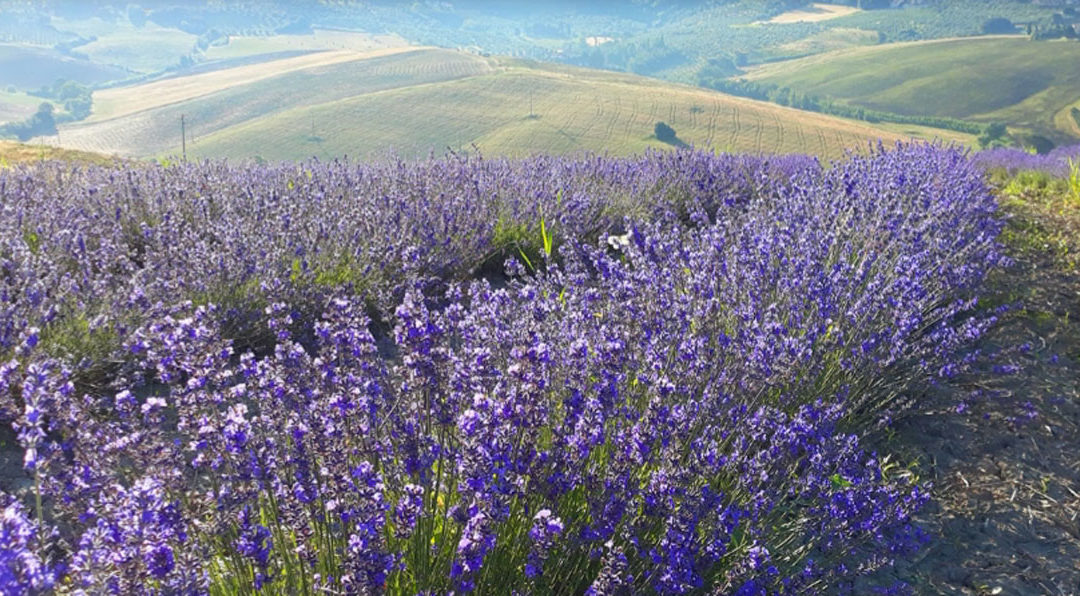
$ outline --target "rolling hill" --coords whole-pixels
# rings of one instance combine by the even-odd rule
[[[852,105],[901,114],[944,116],[980,122],[1004,122],[1021,134],[1041,135],[1059,144],[1073,142],[1080,137],[1080,124],[1070,115],[1070,107],[1080,104],[1080,44],[1075,41],[1032,41],[1022,36],[996,36],[893,44],[852,48],[755,68],[743,78],[786,86],[798,91],[842,100]]]
[[[891,129],[767,104],[637,76],[432,48],[412,47],[361,52],[339,51],[306,55],[110,90],[95,95],[95,112],[88,121],[61,127],[60,135],[42,140],[68,148],[137,157],[180,154],[180,118],[186,118],[188,157],[216,157],[282,159],[394,153],[411,156],[475,145],[487,155],[516,155],[540,152],[564,153],[584,150],[624,154],[664,145],[652,135],[655,123],[663,120],[675,128],[681,143],[745,152],[807,152],[831,158],[876,139],[944,136],[951,140],[968,140],[962,135],[912,127]]]

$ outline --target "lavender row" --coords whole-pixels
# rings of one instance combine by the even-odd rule
[[[990,170],[1003,170],[1010,175],[1014,175],[1020,172],[1031,171],[1043,172],[1052,176],[1063,178],[1069,175],[1072,163],[1080,161],[1080,145],[1060,146],[1045,154],[1034,154],[1018,148],[1008,147],[997,148],[978,152],[973,155],[973,161],[983,168]]]
[[[254,167],[212,163],[118,169],[57,165],[0,171],[0,352],[14,348],[26,328],[42,328],[49,344],[75,344],[73,351],[92,353],[98,339],[122,337],[138,320],[142,304],[187,299],[231,308],[240,327],[244,316],[262,310],[271,295],[297,303],[318,294],[320,288],[350,285],[387,313],[399,299],[407,277],[420,277],[434,282],[468,277],[486,265],[499,269],[506,254],[536,254],[541,220],[559,239],[596,237],[628,215],[643,217],[718,200],[739,201],[795,171],[818,166],[813,160],[798,157],[770,160],[687,152],[675,154],[654,153],[637,159],[592,158],[576,160],[540,157],[525,161],[448,159],[416,163],[355,164],[340,162]]]
[[[800,159],[780,163],[685,152],[630,160],[459,162],[370,166],[318,165],[245,171],[211,163],[180,170],[65,172],[104,181],[121,215],[107,218],[113,204],[76,185],[55,194],[57,204],[71,203],[72,230],[29,198],[46,192],[21,190],[5,208],[35,218],[38,240],[5,238],[26,274],[58,268],[37,305],[14,309],[13,357],[0,368],[1,404],[14,420],[38,503],[5,509],[0,580],[13,591],[84,590],[90,593],[469,593],[806,593],[835,590],[924,540],[910,516],[926,500],[925,489],[859,443],[863,429],[916,402],[923,384],[960,373],[973,356],[967,348],[994,319],[973,314],[983,278],[1001,259],[995,239],[1001,228],[980,171],[960,150],[902,145],[824,169]],[[56,357],[42,337],[75,306],[100,309],[117,336],[114,371],[102,386],[73,383],[79,362]],[[507,284],[465,279],[486,261],[508,224],[534,245],[506,263]],[[267,302],[259,318],[270,344],[249,345],[237,338],[235,309],[257,303],[247,291]],[[346,253],[369,280],[316,278]],[[22,172],[12,188],[59,188],[54,171]],[[217,284],[241,290],[246,301],[184,300]],[[144,249],[134,252],[120,222],[139,209]],[[131,181],[143,176],[170,180],[153,193]],[[382,311],[393,331],[384,340],[370,316]],[[236,190],[260,185],[281,192],[272,199]]]

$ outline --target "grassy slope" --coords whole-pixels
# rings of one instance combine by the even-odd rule
[[[59,160],[74,163],[106,164],[115,162],[116,158],[110,156],[88,152],[64,149],[49,146],[33,145],[0,140],[0,167],[12,166],[16,164],[47,160]]]
[[[869,46],[876,45],[879,41],[879,34],[875,31],[852,28],[841,28],[837,27],[814,34],[800,40],[782,44],[771,50],[763,52],[764,55],[778,57],[783,56],[816,54],[843,49],[856,46]]]
[[[140,27],[133,26],[125,16],[112,20],[103,20],[97,17],[85,19],[71,20],[55,17],[51,21],[58,30],[70,31],[95,40],[76,49],[79,53],[87,55],[94,64],[111,65],[138,73],[153,73],[176,65],[182,56],[191,52],[198,37],[175,29],[162,27],[150,22]]]
[[[390,50],[378,50],[362,54],[346,51],[331,51],[308,54],[266,62],[260,62],[181,77],[172,77],[135,86],[121,87],[96,91],[93,96],[94,103],[93,112],[87,122],[107,120],[212,94],[227,88],[252,84],[293,72],[321,67],[329,67],[366,58],[371,58],[409,50],[409,47]]]
[[[37,110],[39,105],[46,100],[42,98],[29,95],[23,92],[10,93],[4,89],[0,88],[0,124],[11,121],[21,120],[34,114]]]
[[[489,59],[448,50],[416,49],[291,71],[235,85],[226,69],[194,86],[187,76],[130,88],[104,105],[117,117],[62,128],[62,146],[144,157],[179,153],[179,117],[184,113],[189,124],[188,152],[190,156],[283,159],[379,154],[392,149],[406,156],[476,144],[486,154],[501,155],[589,150],[625,154],[661,145],[651,134],[658,119],[673,125],[683,142],[725,150],[756,152],[806,152],[832,158],[876,138],[891,140],[912,136],[906,130],[875,128],[866,124],[774,106],[636,76],[506,59]],[[921,129],[916,132],[931,137],[940,131]],[[273,63],[258,68],[274,70]]]
[[[747,78],[778,83],[815,94],[835,97],[862,106],[905,114],[928,114],[984,121],[1001,121],[1042,134],[1062,143],[1080,134],[1059,115],[1080,96],[1080,43],[1064,41],[1032,42],[1025,37],[997,36],[990,37],[907,43],[848,49],[755,69]]]
[[[121,69],[68,57],[52,49],[25,45],[0,43],[0,86],[5,89],[9,84],[24,90],[34,90],[46,85],[51,85],[58,78],[73,80],[89,85],[127,78],[129,74]]]
[[[157,87],[149,88],[146,110],[132,112],[126,101],[118,101],[112,108],[125,115],[105,120],[61,127],[61,146],[93,151],[141,157],[180,152],[180,115],[186,116],[189,149],[195,148],[204,136],[297,106],[306,106],[403,86],[424,84],[483,73],[491,68],[482,58],[465,54],[444,52],[441,60],[432,60],[433,50],[418,50],[400,54],[372,57],[359,53],[355,59],[282,72],[270,77],[253,77],[235,85],[228,70],[209,73],[218,84],[192,87],[185,76],[158,82],[174,87],[176,101],[168,101],[170,93]],[[136,99],[145,86],[129,88]],[[255,67],[274,69],[273,62]],[[303,128],[310,133],[311,122]]]
[[[286,159],[296,156],[296,149],[326,157],[339,154],[366,155],[392,149],[407,156],[476,144],[485,154],[512,155],[573,152],[582,150],[633,153],[652,147],[666,147],[652,136],[653,125],[660,119],[673,126],[684,143],[742,152],[807,152],[833,158],[849,147],[863,145],[872,138],[894,139],[906,135],[886,132],[856,123],[735,98],[716,93],[624,75],[509,61],[490,74],[434,85],[406,88],[345,99],[335,103],[286,111],[266,121],[255,121],[202,139],[199,150],[207,155],[249,155],[254,151],[267,158]],[[310,121],[334,124],[315,128],[319,142],[308,141]],[[534,116],[528,116],[531,96]]]

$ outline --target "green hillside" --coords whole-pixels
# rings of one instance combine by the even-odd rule
[[[22,90],[32,90],[52,84],[58,77],[89,85],[127,78],[130,75],[120,68],[75,59],[50,48],[4,43],[0,43],[0,84],[6,91],[9,86]]]
[[[951,141],[970,142],[965,135],[915,127],[875,127],[864,123],[790,109],[637,76],[428,48],[412,48],[351,55],[339,52],[310,67],[294,58],[275,75],[275,63],[260,64],[259,71],[217,71],[200,79],[179,77],[111,91],[108,102],[99,102],[109,113],[93,114],[88,121],[60,127],[60,135],[43,141],[70,148],[137,157],[172,155],[180,153],[180,116],[185,116],[189,157],[292,159],[343,155],[364,156],[393,151],[410,156],[476,145],[486,154],[503,155],[587,150],[623,154],[666,145],[653,137],[654,125],[661,120],[676,128],[680,143],[746,152],[806,152],[828,157],[839,157],[849,147],[865,147],[869,141],[945,135]]]
[[[790,87],[796,91],[843,100],[852,105],[901,114],[943,116],[981,122],[1005,122],[1016,132],[1044,136],[1059,144],[1080,138],[1078,123],[1071,117],[1069,108],[1080,101],[1080,43],[1073,41],[1031,41],[1025,37],[1009,36],[894,44],[847,49],[757,68],[744,78]]]

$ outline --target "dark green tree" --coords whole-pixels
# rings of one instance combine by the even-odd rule
[[[1016,32],[1016,26],[1009,19],[1002,17],[993,17],[984,22],[981,29],[984,34],[1008,34]]]
[[[670,126],[662,121],[656,123],[654,129],[654,133],[657,139],[663,142],[668,143],[675,142],[677,138],[676,131]]]
[[[1006,125],[1002,123],[992,123],[987,125],[982,134],[977,139],[981,147],[986,148],[1000,144],[1000,143],[1008,133]]]

